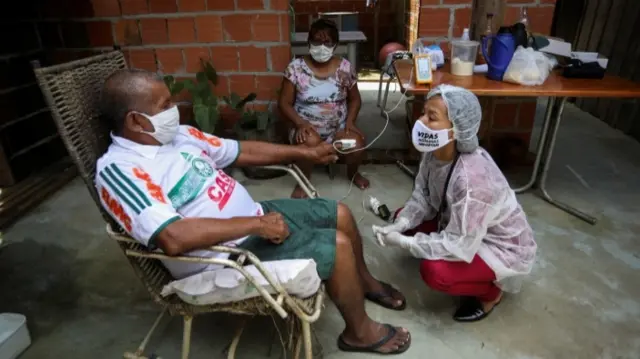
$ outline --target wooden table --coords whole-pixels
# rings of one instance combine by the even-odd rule
[[[521,193],[537,187],[542,198],[549,203],[591,224],[596,224],[596,218],[566,204],[553,199],[546,188],[549,167],[563,111],[568,98],[572,97],[581,98],[640,98],[640,84],[615,76],[606,76],[602,80],[584,79],[570,79],[562,77],[558,72],[553,72],[542,86],[525,86],[490,80],[481,74],[465,77],[451,75],[447,66],[434,72],[433,76],[434,82],[430,85],[418,85],[412,80],[413,64],[412,60],[400,60],[395,62],[394,66],[402,91],[409,95],[426,95],[432,87],[442,84],[448,84],[466,88],[479,96],[532,97],[549,97],[548,103],[537,148],[537,152],[533,170],[530,179],[524,186],[513,189],[517,193]],[[419,106],[419,102],[414,102],[414,106]]]
[[[363,32],[359,31],[339,31],[339,37],[340,41],[334,53],[345,55],[356,69],[357,55],[357,44],[361,42],[365,42],[367,39]],[[308,32],[296,32],[291,42],[292,44],[292,51],[294,55],[302,55],[308,53]]]

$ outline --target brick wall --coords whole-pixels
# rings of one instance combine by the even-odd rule
[[[254,106],[263,109],[275,97],[281,82],[281,74],[290,59],[289,0],[42,0],[16,2],[9,21],[0,21],[0,28],[5,35],[3,45],[0,49],[0,104],[3,110],[0,119],[0,185],[6,185],[43,166],[42,157],[52,162],[50,154],[62,156],[66,153],[59,140],[52,140],[41,146],[41,150],[25,153],[24,149],[55,137],[56,131],[35,81],[29,61],[39,59],[44,66],[89,56],[98,52],[111,51],[116,44],[123,49],[130,66],[173,75],[179,78],[193,77],[199,69],[200,59],[210,59],[219,73],[219,84],[215,91],[221,96],[233,91],[241,95],[254,91],[258,96]],[[19,176],[12,173],[17,167]]]
[[[453,39],[461,36],[464,28],[469,28],[471,17],[472,0],[408,0],[410,4],[408,11],[409,20],[407,26],[407,33],[412,30],[419,38],[425,38],[429,41],[439,42],[445,52],[449,53],[449,42]],[[480,135],[490,142],[496,139],[513,138],[529,144],[535,115],[536,99],[502,98],[481,98],[484,114]],[[518,21],[522,7],[527,7],[530,30],[537,33],[549,34],[551,30],[556,0],[506,0],[507,6],[502,24],[509,25]],[[407,42],[413,39],[413,38],[408,38]]]
[[[314,19],[318,17],[318,13],[335,12],[357,12],[358,29],[364,33],[367,38],[366,42],[358,45],[358,59],[360,63],[372,64],[375,60],[373,56],[374,54],[374,30],[375,26],[374,15],[374,9],[366,7],[366,0],[295,0],[293,3],[295,14],[295,31],[300,32],[305,32],[309,31],[310,22]],[[378,0],[380,9],[378,26],[379,36],[379,48],[389,41],[402,41],[402,25],[398,23],[397,11],[398,7],[396,1],[400,0]]]

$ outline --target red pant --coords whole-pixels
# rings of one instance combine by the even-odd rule
[[[502,291],[492,282],[496,279],[493,271],[477,254],[473,259],[471,263],[461,262],[454,262],[442,260],[429,260],[423,259],[420,264],[420,273],[422,278],[427,285],[435,290],[456,296],[472,296],[477,298],[482,301],[494,301]],[[436,220],[431,220],[423,223],[414,229],[406,232],[403,234],[412,236],[418,233],[429,233],[437,231],[438,228]]]

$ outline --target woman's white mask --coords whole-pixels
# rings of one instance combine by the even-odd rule
[[[154,127],[154,132],[148,132],[143,130],[140,132],[148,134],[164,145],[171,143],[177,134],[178,134],[180,122],[180,114],[177,106],[174,106],[153,116],[137,112],[148,119]]]
[[[424,124],[419,120],[417,120],[414,125],[412,131],[412,143],[417,150],[421,152],[432,152],[447,145],[451,140],[448,133],[454,129],[433,130]]]
[[[324,45],[310,45],[310,48],[309,52],[312,58],[316,61],[320,63],[325,63],[331,59],[333,55],[334,49],[333,47],[328,47]]]

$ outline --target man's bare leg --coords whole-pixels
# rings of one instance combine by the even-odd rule
[[[356,259],[352,242],[348,235],[338,230],[336,238],[336,255],[333,273],[327,282],[328,293],[345,320],[346,327],[341,337],[346,344],[356,347],[364,347],[378,342],[388,334],[389,329],[382,324],[374,321],[367,315],[364,305],[364,292],[356,263]],[[396,328],[397,332],[395,336],[376,350],[382,353],[394,352],[399,348],[410,342],[410,333],[404,328]]]
[[[365,292],[371,292],[380,293],[385,291],[381,283],[376,279],[372,275],[367,267],[364,259],[363,250],[362,238],[357,227],[355,220],[350,210],[346,205],[339,203],[337,214],[337,229],[346,234],[351,241],[359,274],[362,280],[363,286]],[[388,300],[393,307],[397,307],[401,306],[405,299],[400,293],[388,293],[392,296]]]

